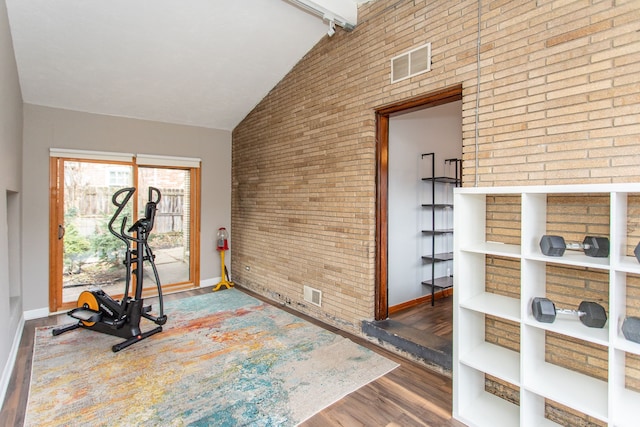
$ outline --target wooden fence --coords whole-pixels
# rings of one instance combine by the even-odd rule
[[[112,203],[112,196],[119,189],[112,187],[83,187],[75,190],[67,188],[66,212],[74,218],[74,222],[81,235],[86,236],[101,232],[96,228],[104,227],[115,211],[115,207]],[[161,198],[158,209],[153,230],[154,234],[171,233],[179,233],[188,227],[188,206],[185,214],[185,198],[183,189],[159,189],[161,193]],[[142,194],[142,200],[138,201],[139,212],[143,212],[147,199],[147,194]],[[128,224],[132,224],[131,217]]]

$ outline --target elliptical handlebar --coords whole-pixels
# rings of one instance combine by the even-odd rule
[[[128,241],[127,237],[124,233],[125,226],[127,221],[127,217],[124,217],[121,227],[121,234],[114,230],[113,225],[118,217],[122,212],[133,195],[137,189],[134,187],[128,187],[117,191],[112,197],[112,203],[118,208],[114,214],[108,224],[109,231],[116,237],[123,241],[128,245]],[[124,197],[122,201],[118,201],[118,199],[122,193],[127,193]]]
[[[159,190],[159,189],[150,186],[149,188],[148,197],[148,201],[152,202],[158,205],[161,199],[161,194]],[[156,195],[156,199],[154,201],[153,197],[154,193]]]
[[[126,224],[129,218],[125,216],[122,220],[119,234],[114,228],[113,225],[124,209],[135,192],[137,188],[133,187],[124,188],[117,191],[112,197],[112,202],[117,208],[114,214],[108,224],[109,231],[116,237],[123,241],[128,245],[129,241],[135,240],[124,231],[131,232],[139,224],[144,223],[146,231],[150,232],[153,227],[157,206],[161,199],[161,194],[159,189],[150,186],[148,192],[148,201],[145,208],[145,216],[139,220],[127,230]],[[118,200],[125,192],[126,194],[121,201]]]
[[[156,211],[157,211],[157,206],[161,199],[161,195],[160,191],[156,188],[150,186],[148,192],[148,201],[145,207],[145,217],[139,220],[144,222],[146,226],[146,231],[149,232],[153,229]],[[154,198],[154,193],[155,195],[155,201]]]

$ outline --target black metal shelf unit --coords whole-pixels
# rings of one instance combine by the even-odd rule
[[[455,176],[435,176],[435,153],[424,153],[421,158],[431,157],[431,176],[421,178],[425,182],[430,182],[431,186],[431,203],[422,203],[423,209],[430,209],[431,221],[431,228],[422,230],[423,235],[431,237],[431,254],[422,256],[423,260],[431,264],[431,278],[420,282],[424,285],[431,287],[431,304],[434,305],[434,297],[436,289],[445,289],[453,287],[453,277],[450,273],[442,277],[436,277],[435,268],[436,263],[449,261],[453,261],[453,252],[444,252],[436,253],[436,236],[449,235],[453,234],[454,229],[436,229],[436,210],[442,210],[453,209],[453,204],[449,203],[436,203],[436,184],[451,184],[455,187],[461,186],[461,172],[462,163],[461,159],[453,158],[444,160],[445,165],[454,165]]]

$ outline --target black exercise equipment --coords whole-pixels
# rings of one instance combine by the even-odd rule
[[[582,323],[588,327],[597,328],[603,328],[607,320],[606,310],[601,305],[595,302],[582,301],[577,310],[561,309],[557,309],[552,301],[547,298],[537,297],[532,300],[532,310],[534,318],[538,321],[544,323],[554,323],[557,314],[562,314],[577,315]]]
[[[606,237],[586,236],[582,243],[571,243],[567,244],[562,236],[552,235],[545,235],[541,238],[540,247],[543,254],[549,256],[559,257],[563,256],[565,249],[576,250],[583,250],[585,255],[593,257],[609,257],[609,239]]]
[[[112,196],[112,203],[118,208],[108,224],[109,232],[126,244],[126,250],[124,264],[127,270],[123,297],[121,301],[115,300],[100,289],[81,292],[77,302],[77,307],[66,314],[78,320],[78,323],[52,330],[54,336],[80,327],[124,338],[123,342],[112,346],[112,351],[116,352],[163,330],[162,325],[143,333],[140,328],[140,321],[142,317],[150,320],[158,325],[166,324],[167,318],[163,311],[163,302],[161,286],[152,251],[148,244],[149,234],[153,227],[158,204],[161,198],[160,190],[149,186],[149,200],[145,208],[145,216],[137,221],[125,233],[127,217],[123,217],[119,232],[113,229],[114,223],[136,191],[134,187],[120,189]],[[159,313],[157,317],[150,314],[151,306],[144,306],[142,297],[144,269],[144,261],[148,261],[152,268],[157,288],[159,301]],[[132,299],[129,295],[132,274],[135,274],[135,295]],[[117,200],[124,193],[122,201]]]
[[[622,325],[622,330],[624,337],[628,340],[633,342],[640,343],[640,317],[626,317]]]

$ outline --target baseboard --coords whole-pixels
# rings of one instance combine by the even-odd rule
[[[0,407],[4,402],[4,401],[15,364],[25,324],[25,318],[23,314],[18,323],[9,355],[0,380]]]
[[[431,301],[431,293],[413,300],[408,301],[392,306],[388,307],[388,315],[394,314],[400,311],[426,303]],[[446,289],[435,292],[434,296],[436,299],[450,296],[454,293],[452,289]]]
[[[200,288],[208,287],[212,287],[214,286],[221,281],[221,277],[216,277],[218,278],[213,278],[202,280],[200,282]]]
[[[50,313],[48,308],[39,308],[41,309],[29,310],[24,312],[23,316],[25,321],[30,320],[48,317]]]

